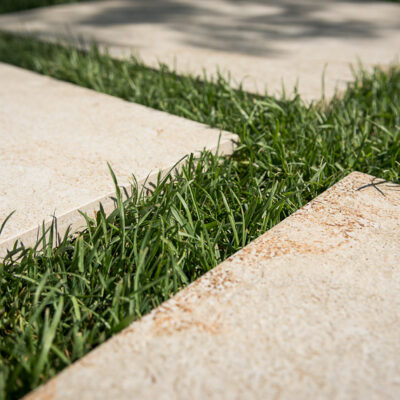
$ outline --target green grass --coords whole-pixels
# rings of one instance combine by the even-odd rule
[[[273,226],[352,171],[358,170],[390,180],[400,181],[400,68],[394,67],[388,71],[376,70],[373,75],[360,72],[354,83],[344,95],[326,104],[305,105],[297,95],[294,99],[276,99],[265,96],[254,96],[240,90],[232,90],[223,79],[213,82],[177,76],[162,65],[158,71],[147,68],[135,59],[123,62],[114,60],[93,49],[86,54],[73,49],[0,33],[0,60],[83,86],[237,133],[241,140],[233,156],[226,158],[204,152],[197,162],[190,157],[180,173],[169,177],[143,194],[133,185],[131,197],[124,202],[117,190],[115,211],[107,217],[100,209],[95,220],[87,219],[87,230],[74,238],[64,237],[54,250],[47,240],[41,253],[33,249],[14,250],[0,265],[0,397],[17,398],[32,389],[165,300]]]
[[[67,3],[73,3],[78,2],[83,0],[0,0],[0,13],[18,12],[19,11],[35,8],[55,5]]]

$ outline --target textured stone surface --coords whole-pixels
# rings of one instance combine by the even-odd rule
[[[378,186],[381,192],[369,184],[380,181],[360,173],[353,173],[171,299],[67,369],[27,398],[36,399],[223,399],[396,399],[400,397],[400,187],[385,183]]]
[[[139,181],[149,176],[156,176],[158,171],[168,170],[186,154],[204,149],[216,150],[221,132],[220,153],[232,152],[234,135],[200,124],[66,83],[58,81],[0,63],[0,222],[12,211],[16,210],[0,237],[0,249],[5,250],[18,236],[28,245],[36,238],[37,228],[43,220],[50,220],[54,213],[58,218],[58,227],[61,234],[70,223],[75,227],[83,223],[83,219],[76,211],[77,207],[89,212],[97,208],[99,198],[108,209],[114,205],[109,195],[116,193],[107,165],[109,161],[121,185],[129,185],[132,173]]]
[[[332,94],[337,85],[341,90],[347,81],[352,80],[352,73],[348,63],[357,64],[359,59],[368,67],[374,64],[387,64],[398,59],[400,48],[400,8],[398,4],[383,1],[295,0],[204,0],[200,1],[184,0],[111,0],[109,1],[81,3],[34,10],[12,15],[0,15],[0,29],[14,31],[28,31],[45,36],[81,36],[109,46],[113,55],[120,56],[130,55],[132,47],[147,64],[157,67],[159,60],[177,68],[179,72],[191,72],[202,74],[203,67],[213,75],[218,67],[223,74],[230,70],[234,83],[243,82],[244,88],[253,91],[263,91],[266,86],[272,94],[280,92],[283,81],[290,93],[298,81],[300,93],[306,98],[321,98],[322,76],[325,70],[325,89],[327,97]]]

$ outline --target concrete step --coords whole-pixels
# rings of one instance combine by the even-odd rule
[[[356,64],[361,60],[367,69],[376,64],[385,65],[398,59],[400,52],[400,8],[398,4],[381,1],[368,2],[327,0],[271,0],[257,1],[204,0],[195,2],[191,0],[154,0],[150,2],[139,0],[108,0],[57,6],[0,16],[0,29],[15,32],[27,32],[49,38],[75,38],[82,37],[110,48],[111,54],[117,57],[129,56],[133,49],[149,66],[158,67],[159,60],[176,69],[180,73],[193,73],[202,75],[204,69],[214,77],[218,68],[225,76],[230,72],[235,86],[241,82],[246,90],[263,93],[266,87],[271,94],[280,93],[284,83],[289,94],[298,82],[300,94],[306,99],[320,99],[323,87],[328,98],[333,94],[336,87],[341,90],[353,77],[349,63]]]
[[[62,235],[70,224],[76,229],[85,223],[77,208],[92,214],[101,200],[107,211],[113,209],[114,205],[110,195],[115,196],[115,189],[107,165],[109,161],[121,185],[129,187],[133,173],[140,183],[148,177],[150,182],[155,179],[159,171],[168,171],[185,155],[207,149],[216,151],[219,142],[219,153],[226,154],[232,153],[235,135],[210,128],[204,125],[86,89],[0,63],[0,225],[12,210],[17,210],[9,221],[0,237],[0,250],[3,254],[19,238],[28,246],[36,241],[38,229],[43,220],[50,224],[54,214],[57,218],[58,231]]]
[[[400,395],[400,186],[382,182],[368,175],[354,172],[301,209],[140,320],[136,322],[28,396],[29,400],[50,399],[202,399],[360,399],[398,399]]]

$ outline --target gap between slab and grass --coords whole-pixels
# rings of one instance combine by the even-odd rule
[[[117,61],[93,48],[86,53],[71,48],[2,33],[0,37],[0,60],[47,75],[214,126],[238,134],[241,142],[232,156],[226,159],[204,151],[197,161],[191,157],[176,174],[160,181],[146,193],[133,186],[133,194],[127,201],[117,200],[117,208],[108,216],[100,209],[95,219],[87,219],[87,229],[74,237],[65,237],[57,248],[47,245],[42,253],[29,248],[18,250],[0,263],[0,398],[17,398],[45,381],[139,317],[147,313],[185,286],[218,264],[352,171],[358,170],[398,183],[400,176],[400,69],[397,65],[387,71],[377,70],[371,75],[360,72],[348,91],[328,104],[318,103],[306,104],[297,96],[292,99],[277,99],[234,90],[222,78],[214,82],[176,75],[162,64],[158,71],[146,67],[137,60]]]

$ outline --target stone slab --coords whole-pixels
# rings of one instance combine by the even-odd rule
[[[58,6],[0,16],[0,29],[15,32],[29,32],[45,37],[81,37],[94,40],[109,47],[112,55],[119,57],[130,55],[133,49],[150,66],[157,67],[160,60],[182,73],[203,74],[203,68],[213,76],[218,68],[225,75],[230,72],[235,86],[241,81],[245,89],[254,92],[263,92],[266,87],[271,94],[280,93],[284,83],[289,94],[298,82],[299,91],[305,99],[319,99],[324,85],[326,97],[332,96],[336,86],[340,91],[353,77],[349,63],[356,64],[361,60],[367,69],[374,65],[384,65],[399,60],[400,48],[400,5],[384,1],[334,0],[236,0],[204,0],[200,1],[184,0],[110,0]],[[326,81],[322,85],[323,74]]]
[[[70,223],[75,229],[85,221],[76,211],[78,208],[87,212],[97,209],[100,200],[108,211],[115,205],[110,197],[116,193],[107,165],[109,161],[121,185],[129,186],[133,173],[139,182],[149,176],[150,181],[156,177],[159,171],[167,171],[186,154],[198,152],[205,148],[216,152],[218,145],[220,154],[229,154],[233,149],[235,135],[210,128],[204,125],[56,80],[0,63],[0,224],[12,210],[16,210],[0,237],[0,248],[4,252],[18,237],[26,244],[32,244],[37,238],[37,227],[44,221],[51,222],[53,214],[58,218],[58,230],[62,234]]]
[[[133,324],[28,396],[28,400],[71,399],[269,399],[400,399],[400,185],[379,184],[380,193],[372,184],[381,181],[355,171],[301,209],[140,320]]]

